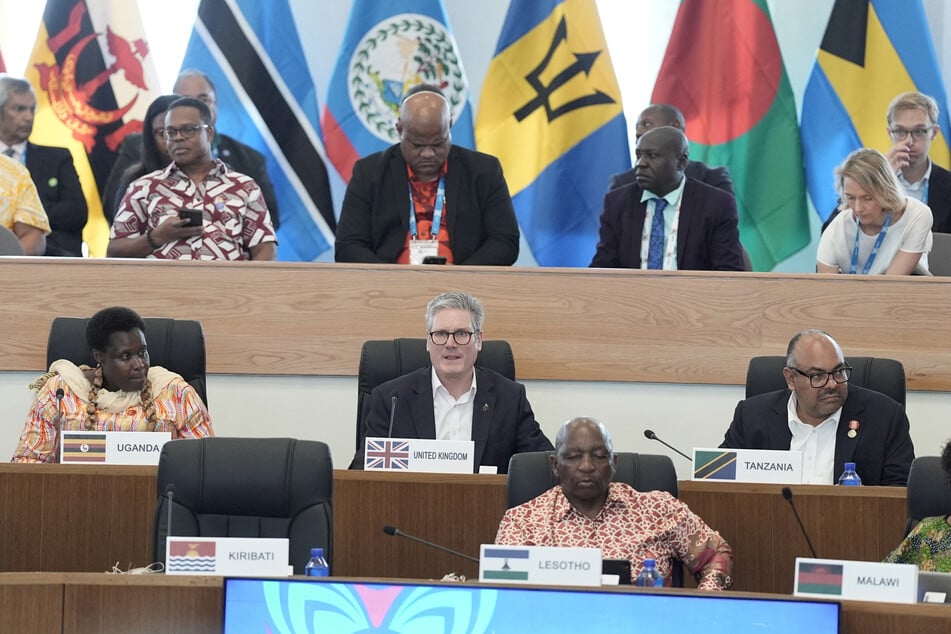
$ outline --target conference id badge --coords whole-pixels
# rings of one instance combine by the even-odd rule
[[[429,257],[434,257],[438,255],[438,241],[435,239],[421,240],[410,238],[410,256],[409,263],[412,265],[420,265],[424,263],[424,258]]]

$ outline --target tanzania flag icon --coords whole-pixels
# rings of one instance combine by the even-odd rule
[[[694,468],[694,477],[698,479],[736,480],[736,470],[737,456],[736,452],[722,451],[695,451]]]
[[[529,551],[525,549],[513,548],[485,548],[482,560],[482,575],[484,580],[513,581],[528,581],[528,573]]]
[[[842,595],[843,565],[805,562],[798,562],[796,593],[803,593],[833,595]]]
[[[62,463],[106,463],[106,434],[80,434],[63,432]]]

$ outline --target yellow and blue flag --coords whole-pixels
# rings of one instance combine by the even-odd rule
[[[502,163],[522,231],[539,266],[588,266],[596,250],[602,201],[610,175],[630,169],[630,153],[619,87],[607,48],[595,0],[512,0],[492,62],[484,80],[476,123],[476,145],[478,150],[497,156]]]
[[[801,130],[808,191],[819,215],[826,220],[838,202],[833,183],[835,167],[852,151],[860,147],[871,147],[886,151],[892,144],[888,136],[886,114],[890,101],[901,92],[918,91],[929,95],[938,101],[940,133],[931,145],[930,157],[938,165],[949,168],[949,123],[947,98],[924,9],[920,0],[836,0],[803,99]]]

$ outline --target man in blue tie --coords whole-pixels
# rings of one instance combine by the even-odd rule
[[[684,170],[688,161],[689,143],[681,130],[670,126],[651,129],[636,142],[635,182],[609,191],[604,199],[598,246],[590,267],[680,270],[744,270],[742,248],[739,239],[737,210],[734,197],[721,190],[684,176]]]

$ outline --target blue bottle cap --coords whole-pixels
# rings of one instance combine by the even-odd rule
[[[311,558],[319,557],[323,557],[323,548],[312,548],[311,551]]]

